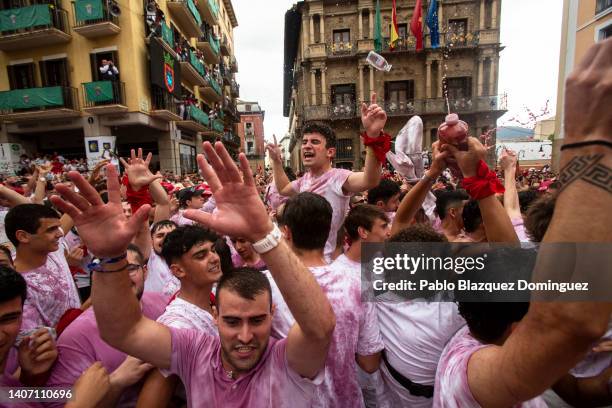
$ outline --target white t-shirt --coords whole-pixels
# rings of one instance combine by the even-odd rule
[[[148,272],[145,284],[144,291],[151,292],[162,293],[168,296],[174,295],[180,286],[180,281],[171,272],[165,260],[152,250],[147,264],[148,268]]]
[[[337,233],[342,224],[349,209],[349,203],[352,193],[344,194],[342,187],[352,172],[349,170],[337,168],[333,168],[318,177],[313,177],[311,172],[307,172],[304,176],[290,183],[293,190],[299,193],[304,192],[310,192],[318,194],[324,197],[331,205],[333,211],[330,232],[325,246],[324,253],[328,260],[336,247]]]
[[[405,377],[418,384],[425,385],[434,385],[436,370],[440,356],[445,345],[460,328],[465,325],[465,321],[458,313],[457,305],[452,302],[407,301],[390,292],[378,297],[376,305],[378,314],[379,325],[385,346],[385,352],[390,365]],[[432,407],[432,399],[413,395],[390,375],[385,363],[381,362],[381,372],[385,385],[386,390],[385,395],[390,406]]]

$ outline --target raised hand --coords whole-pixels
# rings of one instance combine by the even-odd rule
[[[455,160],[464,177],[472,177],[476,175],[479,161],[485,159],[487,150],[477,138],[471,137],[467,138],[468,146],[468,151],[459,150],[456,146],[447,143],[440,147],[440,151],[444,152],[444,151],[448,152]]]
[[[366,132],[369,137],[378,137],[386,124],[387,118],[386,112],[376,102],[376,94],[374,91],[371,96],[371,100],[369,106],[362,102],[361,112],[361,116],[363,127],[365,128]]]
[[[157,179],[161,179],[162,175],[154,175],[149,169],[150,162],[152,158],[152,153],[149,153],[143,161],[143,152],[141,148],[139,148],[137,157],[134,149],[131,149],[131,156],[129,162],[127,162],[122,158],[120,158],[121,163],[124,167],[128,177],[130,184],[134,190],[139,191],[142,187],[147,186]]]
[[[206,156],[210,162],[210,165],[203,155],[198,155],[197,159],[199,167],[203,176],[208,182],[216,202],[217,210],[213,215],[200,211],[188,210],[183,213],[186,217],[210,228],[224,235],[244,237],[251,242],[255,242],[265,237],[273,228],[263,203],[260,198],[256,188],[252,172],[247,159],[243,152],[238,156],[243,177],[221,142],[216,142],[214,148],[209,142],[205,142],[203,146]]]
[[[31,335],[24,338],[20,344],[18,350],[18,357],[20,366],[22,370],[22,374],[28,377],[41,375],[49,371],[58,357],[58,353],[54,339],[47,328],[40,328]]]
[[[98,162],[92,171],[88,179],[89,183],[95,186],[99,180],[100,178],[100,172],[103,167],[104,167],[111,162],[108,160],[103,160],[99,162]]]
[[[440,151],[440,143],[441,142],[437,141],[432,144],[432,162],[429,170],[428,171],[428,175],[433,178],[437,178],[447,168],[447,164],[446,160],[449,156],[449,152],[445,151]]]
[[[270,159],[275,163],[282,163],[282,158],[283,160],[281,149],[277,142],[276,136],[274,134],[273,137],[274,143],[268,143],[266,146],[266,150],[268,151]]]
[[[123,254],[147,217],[150,210],[150,205],[144,205],[128,219],[124,214],[121,203],[119,181],[116,167],[111,164],[106,166],[107,178],[107,186],[109,202],[105,205],[100,196],[94,188],[76,171],[69,172],[68,176],[78,189],[80,193],[76,193],[67,186],[62,184],[56,185],[56,190],[62,197],[55,196],[51,197],[51,201],[57,208],[71,216],[78,230],[83,242],[93,254],[99,257],[116,257]]]
[[[511,150],[507,149],[504,148],[500,156],[499,160],[499,164],[502,169],[502,170],[507,171],[505,170],[510,170],[516,167],[517,161],[517,156],[515,152]]]

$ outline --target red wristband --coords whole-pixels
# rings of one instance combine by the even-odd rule
[[[378,161],[382,164],[384,164],[386,160],[386,153],[390,151],[391,147],[391,136],[388,134],[381,131],[380,136],[373,138],[368,136],[366,131],[361,134],[364,145],[372,148]]]
[[[480,160],[478,164],[477,172],[476,176],[464,178],[461,183],[472,199],[480,200],[495,194],[498,193],[504,193],[505,191],[504,187],[497,177],[496,173],[490,170],[484,161]]]

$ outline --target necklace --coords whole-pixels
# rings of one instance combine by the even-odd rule
[[[233,370],[226,370],[224,367],[224,370],[226,374],[229,379],[234,379],[233,372]]]

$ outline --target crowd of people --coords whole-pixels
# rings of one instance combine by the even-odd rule
[[[383,167],[392,137],[384,132],[387,115],[374,99],[360,108],[366,157],[363,172],[334,168],[335,132],[325,123],[304,123],[300,158],[307,171],[297,177],[282,165],[281,148],[274,142],[267,146],[273,168],[252,171],[243,153],[237,166],[221,143],[204,143],[197,174],[182,176],[150,171],[151,156],[138,149],[121,161],[123,173],[104,161],[89,172],[64,167],[55,185],[47,177],[54,167],[46,162],[24,163],[29,178],[19,191],[10,177],[0,189],[5,246],[0,247],[0,384],[5,390],[23,386],[72,389],[71,401],[4,403],[0,406],[277,407],[485,407],[603,406],[612,404],[612,335],[609,302],[565,303],[410,301],[387,292],[373,299],[363,296],[362,249],[372,243],[426,243],[611,242],[612,160],[610,133],[612,39],[596,45],[567,82],[564,143],[559,174],[518,169],[516,153],[504,151],[495,170],[485,164],[487,148],[471,136],[459,147],[442,137],[432,145],[432,159],[422,178],[409,181]],[[589,264],[608,274],[610,263]],[[537,262],[534,273],[546,272],[546,262]],[[570,273],[582,265],[569,262]]]

